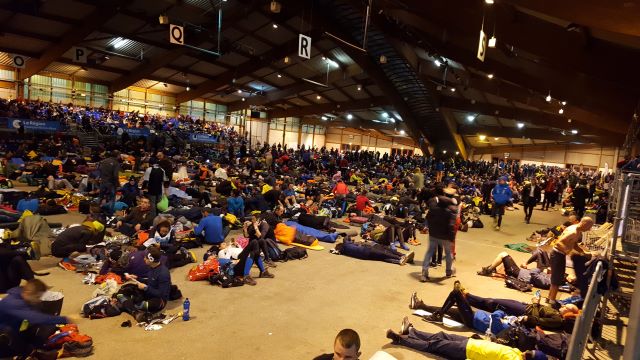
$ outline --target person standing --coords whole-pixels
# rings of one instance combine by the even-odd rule
[[[436,193],[437,195],[428,200],[428,210],[427,219],[429,231],[429,246],[423,261],[422,275],[419,281],[426,282],[429,280],[429,269],[431,260],[438,246],[444,246],[446,263],[446,276],[451,278],[454,274],[452,248],[456,233],[457,207],[455,199],[446,197],[442,188],[437,188]]]
[[[557,186],[557,182],[555,178],[551,177],[548,181],[545,188],[545,194],[544,199],[543,210],[548,210],[550,205],[555,206],[555,202],[557,201],[556,196]]]
[[[154,164],[145,171],[143,178],[147,191],[147,197],[150,202],[150,209],[151,219],[155,218],[157,211],[157,203],[161,200],[164,193],[164,182],[168,180],[164,170],[158,163]]]
[[[507,176],[503,176],[499,178],[498,183],[493,189],[491,193],[493,202],[492,213],[492,218],[494,216],[495,230],[500,230],[502,223],[502,218],[504,214],[505,208],[507,204],[511,199],[513,195],[512,191],[507,183]]]
[[[106,158],[99,163],[98,169],[100,173],[100,180],[101,178],[100,189],[101,197],[105,203],[111,203],[111,209],[113,209],[113,205],[115,198],[115,191],[119,186],[119,175],[120,165],[118,161],[119,155],[119,151],[113,151],[112,153],[108,153]]]
[[[537,183],[536,178],[532,178],[530,182],[523,187],[522,194],[525,217],[525,222],[529,225],[533,211],[533,210],[536,205],[541,199],[541,187]]]
[[[586,181],[581,179],[577,186],[573,189],[572,198],[572,202],[574,207],[574,211],[576,212],[578,218],[583,218],[585,211],[586,202],[589,197],[589,191],[586,186]]]
[[[424,187],[424,180],[425,182],[424,176],[419,167],[416,167],[415,171],[413,175],[413,181],[415,189],[419,191]]]
[[[164,188],[168,188],[173,177],[173,165],[171,159],[167,158],[165,154],[162,152],[158,152],[157,155],[158,161],[158,165],[164,170],[165,174],[165,176],[167,179],[164,184]]]

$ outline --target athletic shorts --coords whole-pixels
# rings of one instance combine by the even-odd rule
[[[553,249],[551,253],[550,259],[551,269],[551,284],[559,286],[563,285],[565,281],[566,261],[566,255],[554,249]]]
[[[517,278],[518,278],[520,272],[520,268],[509,254],[502,259],[503,264],[505,268],[505,273],[510,276]]]

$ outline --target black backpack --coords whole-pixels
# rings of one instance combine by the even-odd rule
[[[303,248],[297,247],[292,247],[294,248],[289,248],[285,250],[282,254],[282,259],[283,261],[294,260],[299,259],[300,260],[308,257],[307,250]]]
[[[528,292],[532,291],[532,285],[523,281],[520,280],[514,277],[508,276],[505,280],[505,284],[508,288],[512,288],[518,290],[522,292]]]

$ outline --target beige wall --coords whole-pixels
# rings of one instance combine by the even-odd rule
[[[334,148],[339,149],[342,144],[350,144],[354,146],[359,145],[363,150],[378,151],[382,154],[387,153],[391,153],[391,148],[404,149],[409,149],[413,150],[415,154],[421,155],[422,151],[416,147],[414,142],[409,138],[396,138],[381,135],[375,132],[369,132],[343,128],[336,128],[328,127],[326,133],[326,141],[325,146],[329,149]]]
[[[579,146],[568,146],[564,147],[552,146],[545,148],[536,148],[528,151],[526,147],[508,151],[511,159],[517,159],[527,163],[561,166],[569,164],[580,165],[603,168],[607,162],[610,168],[614,168],[617,161],[616,157],[616,148],[610,147],[588,146],[581,145]],[[500,150],[489,154],[474,154],[473,160],[490,160],[494,157],[502,158],[504,155],[504,151]]]

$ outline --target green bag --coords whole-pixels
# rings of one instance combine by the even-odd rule
[[[159,212],[165,212],[169,207],[169,201],[167,196],[165,195],[164,194],[162,198],[157,204],[157,208]]]

